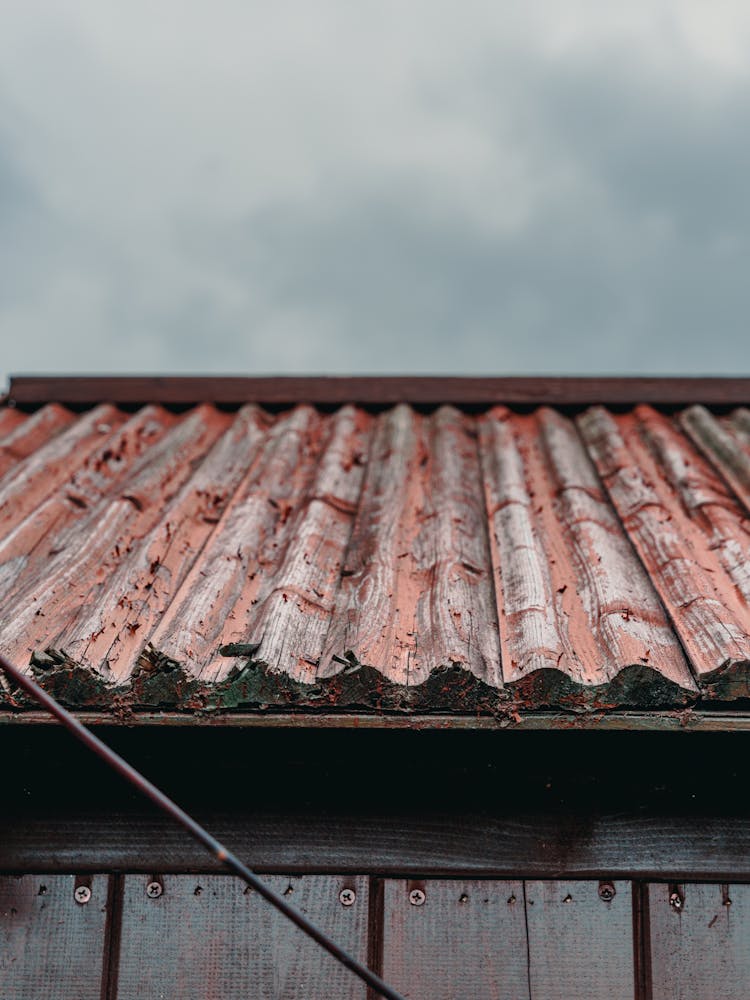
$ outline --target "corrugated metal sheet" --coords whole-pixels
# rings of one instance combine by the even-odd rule
[[[750,672],[750,411],[717,417],[698,405],[668,417],[645,405],[617,414],[597,406],[572,419],[549,407],[518,414],[500,406],[475,415],[446,406],[424,415],[403,404],[376,414],[348,405],[326,414],[304,404],[272,416],[251,404],[231,414],[204,404],[180,415],[152,405],[129,414],[105,404],[78,416],[53,403],[30,415],[0,409],[0,646],[71,705],[125,709],[163,705],[185,710],[269,706],[512,713],[520,708],[645,708],[747,698]]]

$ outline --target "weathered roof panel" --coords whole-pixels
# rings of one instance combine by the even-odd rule
[[[501,611],[504,677],[527,692],[532,701],[554,702],[563,690],[581,695],[596,693],[602,704],[644,704],[682,700],[697,689],[650,579],[629,543],[620,521],[608,503],[573,421],[545,407],[530,417],[495,410],[481,420],[488,507],[492,525],[494,566]]]
[[[643,405],[626,414],[613,416],[598,407],[579,418],[579,425],[613,503],[665,607],[706,696],[723,698],[746,697],[750,647],[750,621],[748,617],[750,539],[746,514],[717,473],[678,429],[690,415],[686,414],[676,422]]]
[[[405,404],[374,412],[350,404],[325,412],[304,403],[272,414],[251,403],[232,413],[205,403],[178,414],[152,404],[129,414],[108,403],[76,415],[53,402],[30,414],[0,407],[0,647],[76,708],[134,710],[161,707],[182,710],[291,709],[515,713],[520,710],[678,707],[748,698],[750,683],[750,413],[717,414],[697,405],[669,416],[643,404],[619,413],[598,406],[572,416],[546,406],[523,414],[501,405],[471,413],[448,405],[423,413]],[[20,703],[7,689],[0,697],[9,707]]]

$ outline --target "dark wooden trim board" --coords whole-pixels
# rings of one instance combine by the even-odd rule
[[[368,874],[411,877],[636,878],[681,881],[750,882],[750,819],[697,816],[650,816],[607,814],[597,816],[536,814],[502,817],[477,814],[367,814],[300,812],[290,814],[259,812],[236,814],[199,811],[198,817],[209,831],[231,847],[252,868],[262,872]],[[223,870],[216,860],[174,825],[146,811],[72,816],[0,816],[0,873],[60,872],[209,873]]]
[[[61,376],[28,375],[11,377],[8,400],[18,406],[36,406],[52,401],[76,407],[105,402],[128,406],[158,403],[180,407],[206,401],[233,407],[250,401],[273,407],[305,402],[328,407],[352,402],[366,406],[385,406],[403,402],[429,407],[446,404],[476,408],[496,404],[522,405],[585,406],[600,403],[615,406],[630,406],[640,403],[668,406],[683,406],[698,402],[719,407],[750,404],[750,378],[700,377],[571,377],[549,376],[521,377],[365,376],[202,377],[186,376]]]
[[[142,727],[206,730],[251,729],[316,730],[474,731],[564,731],[712,733],[750,733],[750,712],[684,710],[663,710],[573,714],[561,712],[519,713],[518,718],[484,715],[437,714],[410,715],[406,714],[377,714],[373,712],[235,712],[196,714],[188,712],[142,711],[117,715],[106,711],[77,711],[73,714],[87,726],[133,729]],[[0,711],[0,727],[58,727],[56,720],[43,711]]]

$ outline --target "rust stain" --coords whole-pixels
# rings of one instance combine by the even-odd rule
[[[446,405],[427,415],[403,404],[376,414],[348,405],[327,413],[303,404],[271,415],[252,404],[230,414],[204,404],[179,415],[153,405],[128,414],[107,403],[77,415],[52,402],[31,415],[0,407],[0,643],[70,705],[109,709],[124,719],[140,708],[209,712],[245,708],[490,713],[512,725],[519,713],[553,708],[591,719],[622,708],[682,710],[703,700],[730,700],[750,697],[750,420],[747,410],[720,417],[698,406],[669,417],[643,405],[617,415],[597,406],[573,419],[548,406],[523,414],[498,406],[474,415]]]

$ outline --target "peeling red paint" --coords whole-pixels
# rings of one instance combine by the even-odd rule
[[[745,409],[720,418],[697,406],[670,417],[642,405],[617,415],[597,406],[574,420],[549,407],[521,414],[499,406],[474,415],[446,406],[424,415],[404,404],[376,415],[350,405],[326,414],[304,404],[272,416],[251,405],[230,415],[205,404],[179,416],[153,405],[129,415],[107,404],[79,415],[51,403],[30,416],[0,407],[0,644],[82,705],[175,705],[183,710],[275,706],[512,713],[550,707],[602,713],[620,707],[676,707],[706,699],[748,698],[750,692],[750,416]]]

